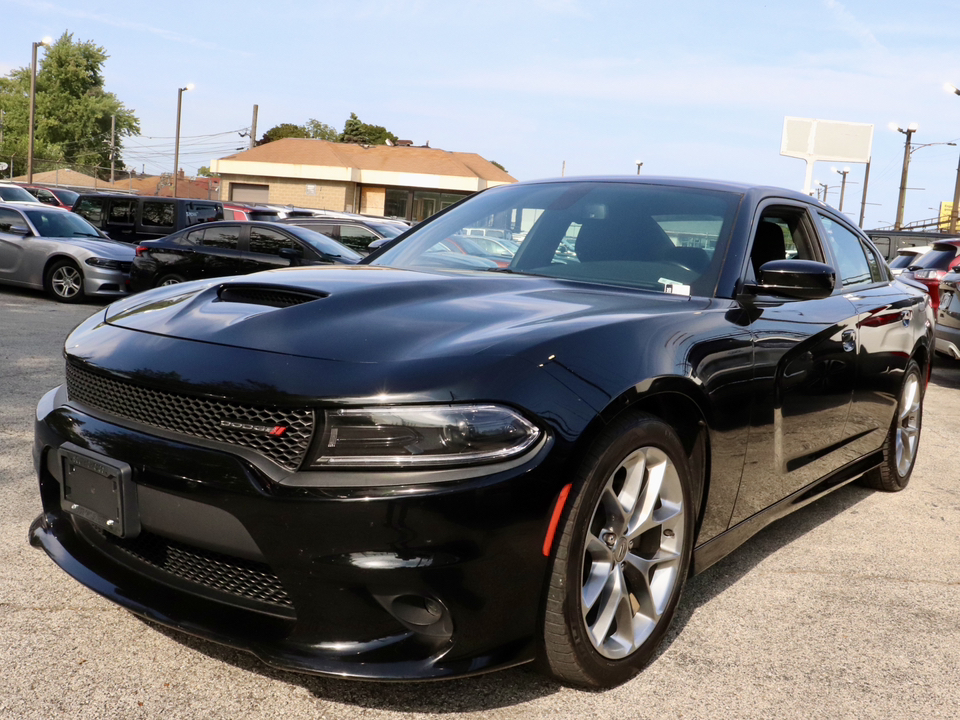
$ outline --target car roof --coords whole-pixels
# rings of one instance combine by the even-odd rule
[[[184,202],[220,203],[220,200],[212,200],[193,198],[175,198],[167,196],[146,196],[134,194],[111,192],[84,192],[78,194],[82,197],[88,197],[120,199],[136,199],[159,200],[166,200]]]
[[[59,212],[71,212],[65,208],[58,207],[42,203],[38,203],[23,201],[3,201],[4,207],[12,206],[24,209],[37,209],[41,208],[45,210],[49,210]]]

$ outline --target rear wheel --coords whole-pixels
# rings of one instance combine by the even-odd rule
[[[919,366],[912,359],[907,366],[894,419],[883,445],[883,461],[881,465],[863,476],[862,483],[869,487],[890,492],[896,492],[905,488],[909,482],[916,460],[922,423],[923,379]]]
[[[182,276],[175,274],[166,274],[158,281],[156,286],[159,287],[172,285],[179,284],[186,281]]]
[[[58,260],[48,268],[45,285],[50,295],[59,302],[70,303],[80,302],[84,299],[83,280],[82,272],[76,264],[69,260]]]
[[[655,417],[638,413],[614,424],[596,443],[575,484],[576,495],[563,523],[552,565],[543,626],[541,661],[547,671],[563,682],[594,689],[615,686],[637,674],[653,655],[664,636],[675,611],[689,569],[693,538],[693,508],[690,492],[690,475],[683,446],[673,429]]]

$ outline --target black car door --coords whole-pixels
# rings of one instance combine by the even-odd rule
[[[807,485],[843,464],[837,450],[843,446],[843,432],[853,393],[856,374],[856,311],[839,286],[829,298],[796,300],[759,296],[744,310],[754,342],[753,412],[742,481],[731,521],[731,526]],[[754,220],[753,245],[744,276],[752,283],[760,266],[771,260],[795,258],[831,263],[830,255],[824,249],[809,208],[801,203],[775,200],[760,206]]]
[[[896,282],[874,249],[844,219],[820,210],[817,214],[820,229],[836,261],[839,282],[846,298],[856,308],[857,346],[857,373],[852,405],[844,431],[845,445],[839,454],[846,463],[880,447],[893,418],[905,369],[914,350],[915,338],[922,334],[925,322],[924,297],[918,293],[908,293]]]
[[[214,225],[204,227],[201,248],[202,264],[200,272],[200,276],[205,278],[246,273],[244,261],[244,255],[241,249],[242,225]]]
[[[280,268],[303,264],[315,264],[318,258],[314,252],[296,239],[277,229],[250,225],[247,247],[244,257],[244,269],[247,273]]]

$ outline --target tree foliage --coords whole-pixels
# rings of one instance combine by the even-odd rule
[[[382,126],[371,125],[361,122],[355,113],[352,113],[345,123],[343,133],[339,132],[332,126],[312,118],[303,125],[284,123],[276,126],[265,132],[257,145],[263,144],[288,137],[320,139],[332,142],[355,143],[378,145],[386,144],[388,139],[395,143],[399,138]]]
[[[40,171],[65,162],[89,174],[91,165],[106,169],[99,170],[101,176],[108,177],[111,154],[111,116],[116,118],[116,167],[121,170],[124,166],[120,156],[123,137],[139,133],[139,119],[114,94],[105,91],[102,69],[107,56],[104,48],[90,41],[75,41],[71,33],[66,32],[45,51],[39,49],[36,93],[34,169]],[[31,66],[26,66],[12,71],[0,80],[0,107],[4,112],[4,129],[0,157],[14,156],[26,166],[28,143],[29,108]]]
[[[386,144],[388,139],[393,143],[397,143],[398,137],[382,126],[371,125],[361,122],[355,112],[351,113],[350,117],[346,120],[343,131],[338,141],[348,143],[357,143],[375,145],[381,145]]]

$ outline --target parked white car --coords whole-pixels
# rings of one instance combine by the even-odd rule
[[[902,247],[897,252],[897,256],[889,262],[889,266],[895,276],[901,274],[913,261],[933,248],[930,245]]]
[[[69,211],[35,202],[0,202],[0,283],[44,290],[59,302],[78,302],[89,296],[109,297],[126,295],[128,291],[129,272],[135,253],[134,246],[110,240],[83,218]]]

